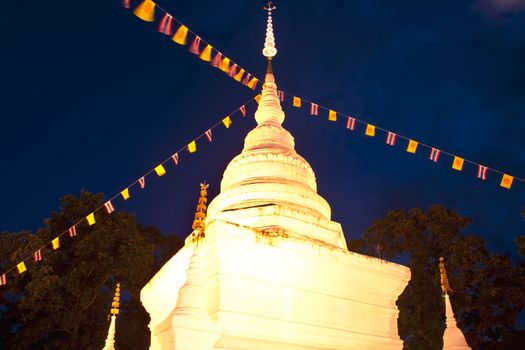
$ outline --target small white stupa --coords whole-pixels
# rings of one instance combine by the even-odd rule
[[[443,257],[440,257],[440,261],[439,265],[441,278],[441,285],[444,297],[446,314],[446,327],[443,338],[443,350],[471,350],[467,343],[462,331],[458,328],[454,313],[450,301],[449,295],[452,291],[449,285],[448,279]]]
[[[186,240],[186,245],[166,263],[141,291],[141,301],[150,315],[151,349],[204,350],[262,349],[281,350],[400,350],[403,346],[397,331],[398,310],[395,302],[410,280],[410,270],[404,266],[348,251],[341,225],[331,219],[330,205],[318,194],[315,174],[307,161],[296,152],[293,136],[281,126],[286,117],[280,105],[271,60],[277,53],[271,18],[273,7],[270,3],[267,9],[269,14],[264,54],[268,59],[268,69],[255,118],[258,125],[245,137],[244,150],[229,163],[223,175],[220,194],[210,203],[206,217],[206,190],[202,188],[192,233]]]
[[[120,283],[117,283],[114,296],[111,307],[110,314],[110,325],[107,337],[105,341],[105,344],[102,350],[115,350],[115,345],[114,347],[115,342],[116,322],[116,316],[118,315],[119,311],[120,287]]]

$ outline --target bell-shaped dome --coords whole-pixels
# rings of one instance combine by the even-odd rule
[[[274,204],[280,205],[326,219],[330,221],[331,211],[329,205],[322,197],[317,194],[317,186],[314,172],[306,160],[299,155],[294,148],[294,137],[281,126],[286,116],[281,108],[273,73],[269,66],[255,118],[257,122],[257,127],[250,131],[246,137],[243,151],[231,161],[225,170],[221,184],[221,193],[210,204],[207,217],[212,218],[219,212]]]

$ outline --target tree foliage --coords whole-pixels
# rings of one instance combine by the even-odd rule
[[[128,333],[128,337],[117,336],[117,344],[123,349],[146,349],[149,343],[148,316],[139,301],[140,290],[164,261],[180,246],[180,239],[164,236],[156,229],[138,224],[134,215],[123,212],[115,212],[110,215],[99,214],[96,225],[89,226],[85,223],[78,228],[76,237],[62,236],[59,250],[53,251],[48,247],[42,250],[43,260],[37,263],[27,261],[28,271],[9,280],[8,286],[0,291],[1,342],[13,349],[101,349],[108,330],[108,315],[116,282],[120,281],[123,292],[122,312],[117,325],[121,334]],[[45,227],[34,233],[29,232],[11,233],[5,232],[0,235],[0,267],[4,269],[21,260],[71,226],[103,203],[103,195],[82,192],[79,198],[69,195],[61,199],[61,211],[53,213],[45,222]],[[169,247],[160,251],[155,247]]]
[[[525,284],[522,268],[513,264],[509,256],[499,255],[491,255],[486,248],[484,241],[479,238],[462,234],[465,227],[472,221],[442,206],[434,206],[425,211],[418,209],[392,211],[382,219],[374,221],[365,234],[363,239],[351,241],[349,245],[353,250],[387,259],[403,256],[408,259],[412,274],[410,282],[397,301],[400,312],[398,323],[400,336],[405,342],[404,348],[409,350],[416,349],[437,350],[442,348],[442,338],[445,326],[444,305],[441,292],[438,265],[438,260],[442,255],[445,259],[450,283],[453,292],[451,298],[459,326],[463,331],[470,346],[476,349],[510,349],[516,333],[515,322],[517,316],[523,308]]]

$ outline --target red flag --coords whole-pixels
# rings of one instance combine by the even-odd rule
[[[172,24],[173,18],[170,14],[166,13],[162,19],[159,25],[158,30],[160,32],[167,35],[172,35],[173,31],[172,30]]]
[[[352,130],[352,132],[355,128],[356,119],[352,117],[348,117],[347,121],[346,128]]]
[[[246,109],[245,105],[244,105],[239,108],[241,109],[239,109],[243,117],[247,116],[246,115]]]
[[[131,7],[130,0],[123,0],[122,2],[122,6],[125,8],[129,9]]]
[[[429,159],[435,162],[437,162],[439,158],[440,154],[440,150],[436,149],[437,148],[432,148],[431,152],[430,157]]]
[[[41,250],[37,250],[39,251],[34,252],[34,261],[37,262],[41,261],[42,259]]]
[[[247,85],[248,85],[248,84],[251,79],[251,75],[252,74],[248,73],[247,74],[244,79],[243,78],[242,84]]]
[[[172,158],[176,166],[177,165],[178,165],[179,160],[179,156],[177,152],[176,154],[172,155]]]
[[[278,93],[280,101],[283,102],[284,100],[284,92],[279,90],[278,89]]]
[[[76,230],[76,226],[73,226],[68,229],[69,235],[71,237],[73,237],[77,235]]]
[[[483,180],[486,180],[487,170],[488,169],[487,167],[482,165],[478,165],[478,170],[477,177]]]
[[[3,273],[0,277],[0,286],[5,285],[7,284],[6,275],[4,274]]]
[[[200,53],[200,47],[201,38],[198,36],[196,36],[191,45],[189,49],[190,52],[194,54],[199,55]]]
[[[217,53],[212,60],[210,64],[214,67],[218,68],[222,59],[222,54],[219,52],[217,52]]]
[[[141,177],[138,181],[140,188],[143,189],[145,188],[145,177],[143,177],[145,176]]]
[[[395,145],[396,138],[397,136],[396,134],[392,132],[388,132],[386,142],[386,144],[393,146]]]
[[[313,115],[318,116],[318,105],[314,103],[311,103],[310,114]]]
[[[212,132],[210,128],[209,131],[208,129],[205,133],[205,135],[210,143],[212,140]]]
[[[234,77],[237,73],[237,65],[235,64],[233,64],[230,68],[228,72],[228,74],[230,77]]]
[[[111,201],[107,201],[104,205],[105,208],[107,213],[110,214],[115,210],[113,205],[112,205]]]

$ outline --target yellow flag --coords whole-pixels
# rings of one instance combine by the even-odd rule
[[[337,121],[337,115],[335,111],[331,110],[329,110],[329,115],[328,120],[331,121]]]
[[[185,45],[188,31],[188,29],[186,26],[182,25],[181,25],[173,36],[172,39],[172,41],[181,45]]]
[[[228,116],[222,120],[222,122],[226,128],[229,128],[231,126],[232,122],[231,118],[229,117],[231,116]]]
[[[194,141],[190,142],[187,147],[188,151],[191,153],[195,153],[197,151],[197,147],[195,139]]]
[[[96,223],[96,222],[95,218],[94,213],[90,213],[86,218],[88,222],[89,227],[90,226]]]
[[[130,198],[130,196],[129,189],[127,188],[123,190],[122,189],[121,194],[124,200],[126,200]]]
[[[510,189],[512,185],[514,178],[514,177],[507,174],[504,174],[501,181],[500,186],[505,188]]]
[[[221,70],[224,72],[228,73],[230,68],[230,59],[228,57],[224,57],[220,63],[219,68]]]
[[[301,99],[299,97],[295,97],[294,95],[293,102],[293,106],[296,107],[301,107]]]
[[[166,171],[162,164],[159,165],[154,169],[158,176],[160,177],[166,174]]]
[[[375,126],[370,124],[367,124],[366,130],[365,134],[368,136],[373,137],[375,136]]]
[[[245,71],[245,70],[241,68],[238,73],[234,76],[234,79],[239,82],[242,80],[242,76],[244,75]]]
[[[259,103],[261,98],[261,94],[257,94],[259,95],[255,96],[255,98],[254,98],[257,103]]]
[[[155,8],[156,4],[153,1],[149,0],[144,0],[140,5],[135,8],[134,13],[137,17],[145,21],[150,22],[154,22],[154,16]]]
[[[455,156],[453,161],[452,168],[456,170],[461,171],[463,167],[464,163],[464,159],[459,157]]]
[[[407,148],[407,152],[412,153],[416,153],[417,148],[418,146],[418,142],[413,140],[409,140],[409,143]]]
[[[252,89],[255,89],[257,84],[258,80],[257,78],[252,78],[248,83],[248,85],[247,86]]]
[[[212,46],[208,44],[203,50],[199,56],[201,59],[208,62],[212,60],[211,59]]]
[[[51,241],[53,250],[55,250],[59,248],[60,246],[59,237],[57,237]]]
[[[23,261],[18,264],[17,265],[17,269],[19,274],[20,274],[26,271],[27,269],[25,264]]]

